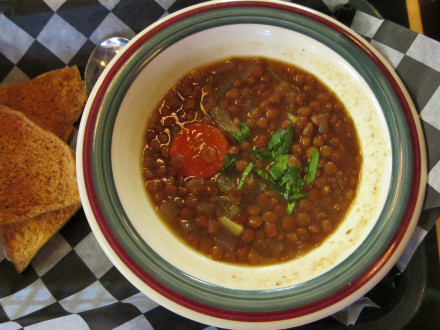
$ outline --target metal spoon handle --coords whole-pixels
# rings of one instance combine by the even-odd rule
[[[86,65],[84,77],[85,83],[87,90],[89,95],[97,80],[106,67],[113,58],[129,41],[128,39],[120,37],[112,37],[112,38],[105,40],[98,45],[96,47],[92,52]]]

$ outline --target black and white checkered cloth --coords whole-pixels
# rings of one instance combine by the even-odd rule
[[[102,251],[92,233],[83,212],[79,211],[63,229],[42,249],[25,272],[19,275],[0,251],[0,329],[157,329],[216,329],[181,317],[160,306],[141,293],[118,272]],[[0,82],[4,84],[26,80],[53,69],[77,65],[83,73],[88,57],[95,46],[108,37],[117,35],[130,38],[155,21],[166,15],[196,2],[192,0],[17,0],[0,14]],[[423,213],[414,240],[415,248],[440,215],[440,149],[436,142],[440,142],[440,43],[390,22],[375,18],[360,12],[351,11],[348,15],[346,6],[339,18],[369,40],[389,61],[406,84],[419,112],[427,141],[429,179]],[[307,0],[298,2],[328,14],[332,13],[322,0]],[[336,329],[339,324],[332,324],[332,329]]]

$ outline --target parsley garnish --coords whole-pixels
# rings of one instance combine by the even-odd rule
[[[250,128],[244,122],[240,122],[240,131],[233,134],[236,140],[240,143],[244,142],[250,139]]]
[[[247,177],[251,172],[254,166],[254,163],[250,162],[247,166],[245,170],[244,170],[237,187],[237,189],[241,189]]]
[[[308,185],[312,183],[315,179],[317,173],[317,169],[319,161],[319,153],[317,152],[313,152],[311,156],[311,157],[305,181],[305,184]]]
[[[290,125],[289,128],[280,130],[274,133],[271,138],[268,145],[268,150],[263,152],[253,151],[254,160],[265,160],[271,163],[267,171],[257,168],[255,169],[255,173],[263,178],[270,184],[271,188],[281,194],[286,200],[288,204],[286,210],[288,214],[292,213],[298,199],[307,197],[307,194],[302,192],[302,188],[312,183],[316,177],[319,160],[319,152],[313,150],[310,160],[309,166],[305,168],[298,168],[294,165],[289,165],[289,161],[290,155],[288,154],[293,140],[293,129]],[[241,176],[237,189],[241,189],[247,177],[254,167],[254,163],[251,161]]]
[[[277,155],[287,154],[292,144],[293,136],[293,129],[291,125],[290,124],[288,129],[282,129],[274,133],[271,138],[268,145],[268,150],[276,154]]]
[[[225,156],[224,159],[223,165],[226,170],[234,168],[237,161],[237,156],[229,154]]]

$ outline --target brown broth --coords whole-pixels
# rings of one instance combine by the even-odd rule
[[[318,246],[333,232],[344,218],[356,194],[362,160],[357,133],[352,120],[337,96],[314,76],[294,66],[265,58],[230,58],[195,70],[184,76],[165,94],[150,120],[145,136],[145,148],[142,156],[143,172],[147,192],[160,217],[178,237],[197,250],[214,260],[251,265],[273,264],[290,260]],[[287,200],[278,186],[273,184],[260,172],[270,173],[275,163],[282,159],[288,160],[288,169],[294,165],[302,183],[297,191],[302,197],[293,202]],[[287,146],[286,156],[269,157],[267,152],[275,135],[292,129],[292,141]],[[320,153],[316,176],[311,184],[303,184],[312,153]],[[293,211],[289,214],[289,207],[294,203]],[[248,176],[242,174],[251,168]],[[246,140],[246,129],[250,130]],[[224,168],[228,163],[232,168]]]

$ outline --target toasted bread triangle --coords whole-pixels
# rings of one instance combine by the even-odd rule
[[[80,206],[80,202],[68,207],[50,212],[16,223],[0,225],[0,237],[5,247],[7,257],[12,262],[19,273],[26,269],[33,258],[40,249],[55,233],[59,231],[76,212]]]
[[[78,204],[80,200],[77,186],[75,164],[75,158],[73,150],[53,133],[44,129],[30,119],[23,113],[0,105],[0,224],[5,224],[19,222],[42,214]]]
[[[43,74],[25,82],[14,84],[0,88],[0,103],[16,110],[22,111],[30,118],[42,126],[53,132],[66,142],[73,130],[73,125],[79,118],[83,110],[87,97],[86,89],[77,67],[73,67],[55,70]]]

